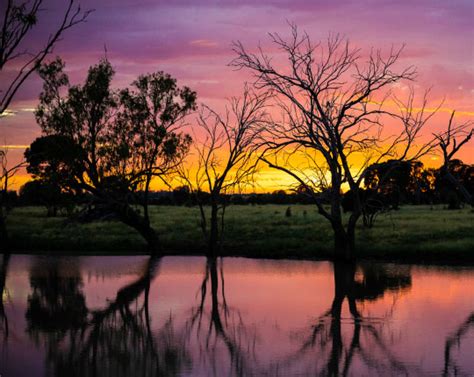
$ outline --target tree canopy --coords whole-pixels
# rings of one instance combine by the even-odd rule
[[[136,228],[143,234],[151,232],[147,211],[147,202],[143,203],[145,211],[145,218],[129,206],[137,203],[136,193],[140,190],[148,192],[152,177],[165,178],[187,153],[191,140],[190,136],[180,131],[183,118],[195,108],[196,94],[187,87],[178,88],[176,80],[167,74],[160,72],[140,76],[129,88],[115,90],[111,87],[114,71],[110,63],[105,58],[90,68],[84,83],[80,85],[71,85],[63,61],[58,58],[50,63],[40,66],[39,73],[44,82],[39,104],[35,114],[38,123],[42,128],[43,136],[33,142],[25,153],[30,173],[43,179],[60,181],[64,188],[83,190],[93,195],[95,201],[105,210],[116,214],[126,223]]]

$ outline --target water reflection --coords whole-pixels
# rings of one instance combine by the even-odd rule
[[[393,373],[404,375],[409,375],[409,368],[394,355],[380,330],[384,323],[384,318],[364,317],[357,306],[367,301],[374,301],[384,296],[387,291],[400,293],[409,289],[411,285],[410,268],[402,267],[393,272],[382,265],[364,264],[357,269],[355,264],[335,263],[334,268],[334,297],[331,307],[321,315],[317,319],[302,335],[303,341],[297,353],[291,358],[294,362],[302,359],[309,352],[313,353],[312,357],[318,359],[318,365],[311,371],[311,375],[332,376],[348,375],[354,362],[358,364],[359,370],[364,370],[373,375],[389,375]],[[346,299],[350,317],[350,321],[342,316],[343,303]],[[344,339],[342,330],[343,324],[347,326],[348,340]],[[389,309],[388,316],[392,315],[394,308],[393,304]]]
[[[38,344],[42,342],[54,350],[55,343],[64,338],[69,331],[77,331],[87,322],[87,311],[84,295],[82,291],[82,279],[77,263],[70,268],[67,277],[62,274],[64,267],[61,260],[56,259],[44,269],[44,264],[37,259],[32,264],[29,276],[31,292],[27,300],[27,310],[25,315],[27,322],[27,331],[31,338]]]
[[[0,373],[7,375],[90,376],[195,376],[279,376],[424,375],[429,374],[449,376],[472,373],[474,368],[469,352],[474,344],[473,292],[465,287],[474,284],[474,270],[465,270],[458,276],[450,271],[390,264],[369,263],[332,265],[325,262],[253,261],[241,259],[165,258],[143,258],[130,263],[127,258],[105,259],[21,257],[3,255],[0,271],[0,287],[3,299],[0,308],[2,345]],[[445,307],[442,295],[430,291],[437,279],[450,288]],[[26,369],[18,362],[26,356],[25,365],[37,365],[36,369]],[[428,339],[425,343],[418,331]]]
[[[474,310],[465,321],[457,328],[455,332],[446,339],[445,348],[445,360],[444,367],[443,376],[455,376],[468,375],[469,371],[463,370],[464,368],[458,365],[453,356],[453,348],[461,349],[463,341],[467,336],[470,330],[474,329]]]
[[[0,329],[1,335],[4,341],[8,340],[9,331],[8,318],[7,314],[6,314],[4,302],[8,299],[8,293],[6,289],[6,281],[9,263],[10,258],[10,254],[2,254],[2,262],[0,270],[0,291],[1,295],[0,306],[0,317],[1,327]]]
[[[171,318],[156,335],[161,340],[158,346],[150,326],[149,294],[151,282],[158,272],[160,259],[152,256],[146,263],[140,276],[133,282],[119,289],[115,297],[102,310],[90,310],[86,307],[84,294],[81,289],[82,281],[78,268],[69,268],[68,276],[60,276],[60,263],[56,262],[48,265],[48,269],[44,271],[42,262],[39,266],[34,264],[30,272],[30,283],[32,292],[28,299],[26,315],[28,325],[27,330],[36,343],[42,341],[47,351],[47,362],[57,376],[128,376],[132,375],[149,376],[177,376],[185,363],[188,362],[183,336],[176,336]]]
[[[187,330],[193,334],[198,343],[201,350],[201,356],[206,358],[206,364],[211,365],[216,369],[215,363],[219,358],[225,359],[229,369],[224,375],[244,376],[253,374],[255,369],[256,355],[255,345],[256,341],[256,334],[255,327],[246,325],[241,312],[236,308],[229,304],[226,298],[223,259],[208,258],[203,279],[199,293],[199,304],[191,310],[191,317],[187,324]],[[218,343],[222,343],[227,355],[219,354],[219,347]],[[210,303],[210,308],[206,311],[206,298]]]

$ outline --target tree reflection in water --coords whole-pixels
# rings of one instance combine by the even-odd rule
[[[26,313],[28,333],[35,342],[45,348],[49,373],[53,375],[84,376],[121,376],[130,375],[153,376],[175,376],[189,373],[210,376],[269,376],[306,375],[337,376],[360,375],[423,375],[423,371],[412,363],[401,359],[393,342],[395,334],[389,323],[395,312],[398,298],[411,287],[411,267],[380,264],[333,264],[334,290],[331,303],[310,326],[299,330],[280,333],[286,338],[281,355],[265,354],[269,351],[262,346],[274,335],[263,329],[257,330],[257,321],[251,311],[247,317],[226,297],[223,259],[208,258],[197,288],[197,298],[190,310],[174,313],[157,329],[152,331],[150,304],[150,285],[158,275],[160,259],[151,257],[136,280],[118,290],[116,297],[100,310],[92,310],[87,307],[79,268],[73,264],[68,266],[66,275],[60,258],[54,263],[33,265],[30,271],[31,290]],[[474,313],[470,315],[445,341],[444,376],[463,373],[456,364],[455,346],[461,347],[466,335],[474,327]],[[385,312],[376,316],[370,314],[373,306],[368,304],[383,301],[382,306],[374,305]],[[3,259],[1,282],[4,290],[8,259]]]
[[[2,255],[2,263],[0,269],[0,295],[1,293],[0,302],[0,333],[2,334],[2,338],[5,343],[8,339],[9,333],[9,329],[8,318],[6,313],[4,304],[8,297],[8,292],[6,288],[6,282],[8,269],[10,258],[10,254],[6,253]]]
[[[474,329],[474,311],[469,316],[456,330],[453,334],[446,339],[445,348],[445,360],[444,367],[443,376],[456,376],[469,375],[468,373],[463,371],[456,363],[453,356],[453,347],[457,346],[457,350],[462,350],[462,342],[465,337],[470,330]]]
[[[257,361],[255,348],[256,342],[256,332],[255,325],[249,326],[245,325],[240,311],[227,303],[225,292],[225,284],[223,262],[223,258],[209,258],[207,260],[205,274],[199,292],[199,304],[191,310],[191,317],[186,326],[188,333],[195,337],[200,351],[200,357],[209,365],[208,374],[213,375],[240,376],[255,375]],[[226,372],[219,370],[219,363],[222,369],[223,362],[227,361],[229,368]],[[210,309],[206,309],[206,301],[209,295]],[[227,356],[220,353],[222,344]],[[210,287],[210,296],[208,293]]]
[[[160,258],[150,257],[140,277],[135,281],[119,290],[114,300],[110,301],[104,309],[92,311],[87,309],[82,288],[82,281],[78,268],[65,276],[60,275],[61,267],[57,264],[48,265],[48,272],[38,271],[33,267],[30,274],[30,281],[32,292],[28,299],[27,320],[29,333],[36,342],[44,341],[47,351],[48,364],[54,369],[54,375],[83,376],[127,376],[131,375],[150,376],[176,376],[189,362],[184,345],[184,337],[174,333],[171,317],[155,335],[151,330],[149,306],[150,284],[157,274]]]
[[[286,361],[273,368],[280,369],[299,362],[304,363],[311,354],[310,364],[305,372],[312,375],[331,376],[346,376],[355,373],[351,368],[356,364],[358,374],[365,367],[368,373],[379,375],[407,375],[412,373],[419,374],[417,370],[407,366],[393,354],[382,331],[385,322],[392,314],[398,293],[410,288],[411,284],[410,268],[403,269],[399,266],[396,270],[392,271],[381,265],[375,264],[361,264],[358,269],[355,264],[347,263],[334,263],[334,296],[331,307],[319,317],[310,327],[310,331],[306,330],[298,332],[297,337],[303,343],[296,353],[288,357]],[[387,291],[396,292],[392,307],[384,317],[375,318],[363,316],[359,306],[368,301],[375,301],[383,297]],[[343,303],[347,300],[350,318],[342,317]],[[347,337],[345,331],[348,327],[352,329]]]

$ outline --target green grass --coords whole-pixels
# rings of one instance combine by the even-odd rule
[[[381,215],[371,230],[360,226],[357,232],[358,255],[367,258],[427,261],[474,261],[474,212],[469,208],[452,211],[446,210],[441,206],[404,206],[400,210]],[[285,217],[286,206],[272,205],[256,206],[231,206],[227,208],[224,249],[225,255],[278,258],[331,258],[333,242],[331,229],[327,221],[319,215],[314,206],[292,205],[292,217]],[[146,244],[135,231],[118,222],[99,222],[83,225],[67,222],[65,218],[48,218],[43,207],[16,208],[7,220],[13,249],[18,252],[34,252],[55,251],[60,252],[133,254],[146,252]],[[199,212],[197,208],[166,206],[157,206],[150,209],[153,225],[160,235],[165,250],[171,254],[202,254],[205,248],[199,224]]]

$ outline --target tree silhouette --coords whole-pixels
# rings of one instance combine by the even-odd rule
[[[76,188],[72,179],[74,169],[79,175],[80,169],[80,161],[81,151],[76,144],[66,137],[58,135],[49,135],[35,140],[25,152],[25,159],[27,163],[27,172],[33,176],[34,180],[27,182],[20,190],[20,194],[26,202],[34,200],[33,205],[44,205],[47,209],[48,216],[56,216],[59,208],[68,206],[65,200],[69,193],[70,196],[78,193]]]
[[[216,257],[221,246],[224,230],[224,225],[226,202],[224,195],[233,190],[240,189],[249,184],[256,170],[257,160],[254,151],[255,140],[260,137],[265,128],[267,117],[265,109],[269,95],[254,94],[246,86],[242,98],[231,98],[230,103],[230,109],[226,109],[224,117],[206,106],[202,107],[197,120],[198,129],[196,130],[195,145],[195,151],[197,155],[197,167],[191,167],[187,170],[182,168],[181,176],[194,193],[200,210],[202,230],[208,246],[208,252],[211,257]],[[205,204],[210,203],[210,215],[206,214]],[[204,134],[203,140],[199,140],[199,132]],[[209,193],[208,197],[205,193]]]
[[[366,62],[362,62],[361,51],[350,46],[349,42],[336,35],[316,44],[312,43],[308,35],[299,33],[296,26],[292,25],[290,38],[286,40],[276,34],[269,34],[274,46],[287,57],[288,67],[277,64],[261,49],[256,53],[248,52],[240,42],[235,43],[234,50],[237,56],[231,64],[236,67],[248,69],[254,74],[256,87],[264,91],[272,91],[283,114],[282,121],[274,123],[268,130],[262,158],[269,166],[288,174],[312,193],[320,214],[330,222],[334,232],[335,256],[340,259],[350,259],[354,258],[355,238],[355,227],[362,213],[360,191],[361,185],[370,165],[389,158],[400,161],[417,159],[431,149],[431,143],[414,146],[425,124],[433,115],[425,111],[427,101],[426,94],[419,111],[414,111],[414,96],[412,92],[406,104],[393,97],[399,108],[399,113],[389,112],[384,104],[392,85],[403,80],[414,80],[415,68],[396,69],[402,50],[392,49],[386,58],[380,51],[371,51]],[[354,209],[345,225],[341,214],[342,186],[346,182],[354,195]],[[383,120],[388,116],[401,123],[400,132],[391,138],[385,138]],[[324,181],[329,191],[330,210],[325,207],[325,198],[316,194]],[[356,156],[361,156],[360,169],[354,169],[352,159]]]
[[[0,70],[2,87],[0,91],[0,117],[4,114],[18,90],[26,80],[42,63],[47,56],[52,52],[54,47],[67,30],[80,23],[85,22],[91,10],[83,11],[75,0],[68,1],[60,23],[48,37],[44,43],[35,49],[25,49],[23,45],[28,36],[33,34],[40,14],[45,10],[41,8],[43,0],[26,1],[17,3],[12,0],[6,0],[3,16],[3,23],[0,28]],[[10,69],[14,69],[14,74],[12,79],[2,75]],[[19,68],[14,68],[15,62],[19,62]]]
[[[225,293],[224,270],[221,259],[207,258],[206,271],[198,293],[199,303],[191,312],[191,316],[184,331],[199,341],[197,348],[205,352],[200,354],[202,361],[206,365],[205,357],[210,358],[209,365],[213,365],[217,359],[222,362],[221,346],[225,349],[228,357],[229,371],[224,373],[235,376],[256,375],[283,375],[296,366],[301,374],[309,360],[307,375],[336,376],[352,375],[354,367],[358,368],[361,362],[372,373],[382,375],[390,372],[405,375],[419,370],[406,364],[393,353],[382,331],[386,318],[382,317],[364,317],[358,305],[370,301],[377,301],[390,291],[394,296],[393,303],[386,316],[390,317],[395,309],[398,296],[411,287],[411,277],[409,268],[393,270],[382,265],[366,264],[359,265],[340,263],[334,263],[334,296],[331,307],[312,323],[309,330],[305,329],[297,332],[297,338],[301,345],[297,351],[267,365],[261,363],[257,346],[258,340],[257,328],[246,325],[242,314],[228,302]],[[351,320],[342,316],[343,304],[347,299]],[[353,326],[352,335],[349,339],[343,336],[343,326]],[[219,368],[213,373],[223,373]],[[295,338],[295,332],[291,332],[291,338]]]
[[[393,209],[397,210],[402,202],[406,202],[408,198],[413,199],[416,197],[419,203],[420,200],[422,180],[423,164],[419,161],[397,161],[389,160],[381,163],[374,164],[368,167],[363,183],[365,190],[360,190],[360,196],[362,208],[363,225],[369,228],[373,227],[375,221],[379,214],[384,213]],[[353,210],[353,193],[350,191],[344,195],[342,204],[344,211]],[[344,201],[347,201],[348,197],[351,199],[349,209],[345,205]]]
[[[119,125],[127,130],[123,135],[122,144],[117,149],[117,164],[121,162],[123,150],[133,144],[135,162],[133,167],[136,172],[144,172],[145,179],[143,187],[144,197],[143,205],[145,220],[149,222],[148,203],[148,195],[152,178],[157,177],[169,186],[166,175],[177,168],[185,154],[191,142],[190,135],[180,134],[181,122],[188,113],[196,109],[196,94],[187,87],[179,88],[174,78],[162,72],[142,75],[132,84],[133,90],[125,89],[121,91],[120,95],[124,110],[120,115],[118,121]]]
[[[9,166],[8,161],[8,149],[0,150],[0,251],[6,252],[8,248],[8,233],[6,223],[7,217],[13,206],[13,205],[9,191],[12,179],[15,175],[24,165],[23,161],[13,166]]]
[[[110,88],[114,72],[109,62],[105,60],[90,68],[83,86],[71,86],[62,61],[58,59],[41,67],[39,72],[44,82],[36,117],[43,131],[44,136],[36,140],[25,153],[29,163],[28,170],[40,179],[60,181],[66,189],[79,190],[92,194],[94,200],[92,208],[99,217],[111,214],[127,225],[138,231],[146,240],[152,253],[160,250],[159,237],[151,226],[148,211],[148,195],[151,179],[155,176],[165,180],[166,175],[175,169],[187,152],[191,140],[189,136],[178,132],[184,117],[195,108],[196,94],[186,87],[178,88],[175,79],[161,72],[141,76],[128,88],[117,92]],[[133,205],[141,203],[145,214],[141,215]],[[59,143],[63,148],[51,148]]]
[[[19,200],[22,205],[29,205],[42,206],[46,207],[48,217],[54,217],[61,213],[65,209],[67,213],[71,213],[74,206],[73,197],[67,193],[61,191],[61,188],[57,185],[52,184],[39,179],[29,181],[22,186],[21,187],[19,193]]]
[[[437,141],[438,146],[442,153],[443,157],[443,164],[441,168],[441,172],[445,179],[453,185],[461,194],[467,203],[474,207],[474,203],[473,194],[469,192],[466,188],[452,173],[450,167],[454,157],[462,147],[470,141],[474,133],[473,122],[467,122],[456,125],[454,122],[455,110],[451,114],[446,131],[435,134],[434,135]]]

